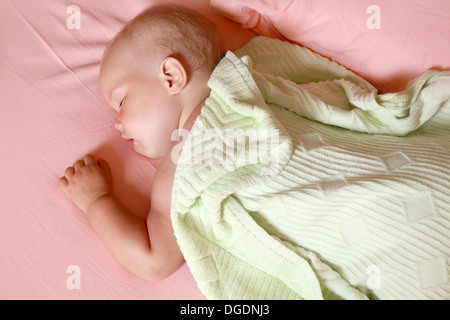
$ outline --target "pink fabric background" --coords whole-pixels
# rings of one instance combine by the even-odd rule
[[[115,260],[91,228],[86,218],[65,196],[58,188],[58,179],[67,167],[87,153],[93,153],[109,161],[113,170],[115,194],[136,213],[145,216],[148,210],[148,197],[158,160],[143,159],[124,144],[113,126],[115,115],[102,98],[98,85],[99,60],[105,45],[124,24],[143,9],[162,0],[39,0],[6,0],[0,2],[0,169],[0,299],[203,299],[186,264],[169,278],[157,283],[150,283],[133,276]],[[362,75],[383,91],[401,90],[410,79],[429,68],[450,69],[450,2],[446,0],[419,1],[415,0],[213,0],[211,4],[248,29],[270,36],[296,41],[343,64]],[[209,9],[209,0],[174,1],[201,11],[218,24],[230,50],[237,49],[255,35]],[[81,30],[70,30],[66,27],[67,9],[72,4],[81,8]],[[365,10],[374,3],[381,9],[381,29],[371,30],[365,25],[369,15]],[[70,275],[66,269],[72,265],[79,266],[81,273],[81,288],[70,290],[65,283]]]
[[[146,216],[151,182],[159,160],[148,160],[135,154],[123,141],[113,126],[115,115],[103,99],[98,86],[98,74],[100,57],[106,44],[124,24],[143,9],[156,3],[166,3],[161,0],[99,0],[95,1],[81,0],[6,0],[0,2],[0,145],[1,154],[0,167],[0,299],[204,299],[186,265],[169,278],[157,283],[150,283],[136,277],[123,268],[112,256],[91,228],[85,216],[66,197],[58,188],[58,180],[65,168],[89,152],[109,160],[113,170],[115,191],[118,197],[137,214]],[[218,23],[230,49],[237,49],[255,34],[244,30],[238,25],[209,10],[209,0],[183,1],[174,1],[199,10]],[[79,5],[81,12],[80,30],[70,30],[66,27],[67,9],[69,5]],[[67,267],[77,265],[81,272],[81,289],[69,289],[65,283],[72,273],[67,273]]]

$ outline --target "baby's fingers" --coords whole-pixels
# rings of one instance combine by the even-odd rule
[[[85,166],[85,164],[84,160],[78,160],[78,161],[74,163],[73,167],[76,173],[78,171]]]
[[[69,178],[74,175],[75,171],[76,170],[72,167],[68,167],[65,171],[64,176],[65,178]]]
[[[95,165],[96,163],[96,162],[95,158],[91,155],[88,155],[84,157],[84,163],[86,166],[91,165]]]
[[[108,162],[103,159],[99,159],[98,162],[98,166],[102,169],[109,181],[111,181],[112,177],[111,169],[108,163]]]
[[[65,192],[68,185],[68,181],[66,177],[64,176],[65,177],[61,177],[58,182],[59,183],[59,187]]]
[[[99,167],[105,171],[105,173],[109,174],[111,172],[110,167],[108,163],[108,162],[103,159],[99,159],[98,162]]]

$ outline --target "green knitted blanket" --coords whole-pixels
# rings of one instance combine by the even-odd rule
[[[229,52],[216,68],[208,84],[212,90],[186,141],[178,161],[172,193],[172,222],[179,245],[201,291],[210,299],[397,299],[449,299],[450,288],[448,283],[450,208],[450,72],[429,71],[411,82],[405,90],[399,93],[379,94],[373,86],[345,68],[302,47],[277,40],[257,37],[234,54]]]

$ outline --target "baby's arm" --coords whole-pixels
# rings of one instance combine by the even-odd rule
[[[170,217],[170,198],[172,183],[169,178],[173,170],[168,166],[162,166],[162,172],[156,174],[152,191],[152,207],[146,222],[132,213],[112,194],[112,180],[108,164],[102,160],[98,162],[91,156],[87,156],[67,169],[64,177],[60,179],[60,186],[78,207],[86,213],[94,229],[121,264],[135,274],[145,279],[155,281],[165,278],[175,271],[183,263],[183,257],[174,237]]]

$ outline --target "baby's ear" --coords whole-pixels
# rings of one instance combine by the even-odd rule
[[[170,94],[177,94],[183,90],[187,83],[187,74],[185,69],[182,63],[177,59],[172,57],[168,57],[163,60],[161,67],[160,74],[165,87]]]

